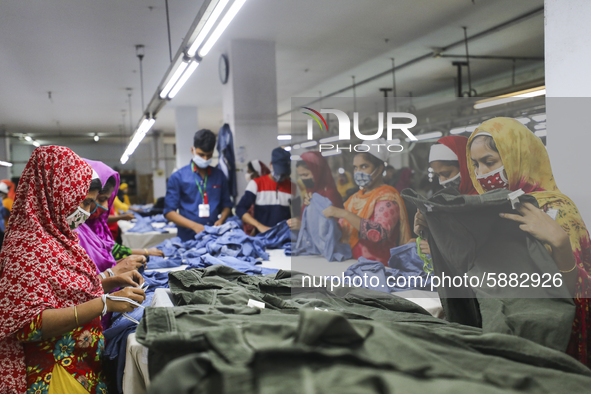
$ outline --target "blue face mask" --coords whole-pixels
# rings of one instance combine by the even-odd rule
[[[198,167],[203,169],[208,167],[211,164],[212,160],[213,159],[206,160],[201,157],[198,155],[193,155],[192,161],[193,159],[193,161]]]
[[[372,182],[372,175],[377,171],[377,167],[375,171],[370,174],[360,171],[354,173],[354,180],[357,185],[362,189],[368,185]]]

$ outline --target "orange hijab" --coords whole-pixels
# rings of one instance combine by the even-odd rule
[[[387,185],[383,185],[367,193],[364,189],[358,191],[347,200],[345,204],[345,209],[353,213],[363,219],[368,219],[372,217],[377,202],[382,201],[392,201],[397,203],[400,208],[400,215],[399,219],[400,225],[400,232],[398,245],[406,244],[411,238],[410,228],[404,203],[399,193],[394,187]],[[348,241],[352,249],[359,241],[359,232],[347,221],[343,219],[342,224],[343,235],[340,241],[344,242]]]

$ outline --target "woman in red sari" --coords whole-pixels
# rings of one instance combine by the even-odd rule
[[[302,160],[297,162],[296,169],[299,177],[306,189],[303,197],[302,212],[308,204],[309,205],[312,194],[317,193],[324,197],[328,198],[332,203],[332,205],[338,208],[343,208],[343,203],[342,198],[338,191],[329,166],[324,157],[317,151],[310,151],[301,155]]]
[[[63,147],[49,146],[35,149],[21,177],[0,260],[0,393],[51,392],[84,393],[105,393],[107,389],[100,365],[100,356],[105,346],[99,316],[107,311],[126,312],[133,310],[133,306],[126,302],[107,300],[103,295],[103,288],[96,272],[96,267],[79,243],[75,228],[81,224],[96,207],[97,189],[89,192],[93,171],[90,166],[70,150]],[[141,303],[145,298],[143,290],[129,287],[114,293]],[[130,272],[137,284],[142,281],[141,275]]]

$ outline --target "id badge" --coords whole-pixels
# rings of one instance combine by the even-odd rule
[[[209,217],[210,215],[210,208],[209,204],[199,204],[199,217]]]

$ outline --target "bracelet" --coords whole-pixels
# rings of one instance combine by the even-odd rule
[[[568,273],[573,271],[577,266],[576,261],[575,264],[570,270],[566,271],[558,270],[562,273]]]
[[[147,253],[145,255],[146,257],[150,255],[148,250],[144,248],[144,251]]]
[[[109,268],[105,271],[109,273],[110,277],[114,277],[115,275],[111,268]]]
[[[104,316],[107,312],[107,301],[106,303],[107,298],[106,294],[103,294],[101,297],[102,300],[104,304],[103,311],[102,309],[101,315]]]
[[[77,328],[78,327],[80,326],[79,323],[77,312],[77,308],[78,307],[74,306],[75,318]]]
[[[106,279],[106,274],[105,276],[104,272],[102,272],[98,275],[100,275],[102,279]]]

